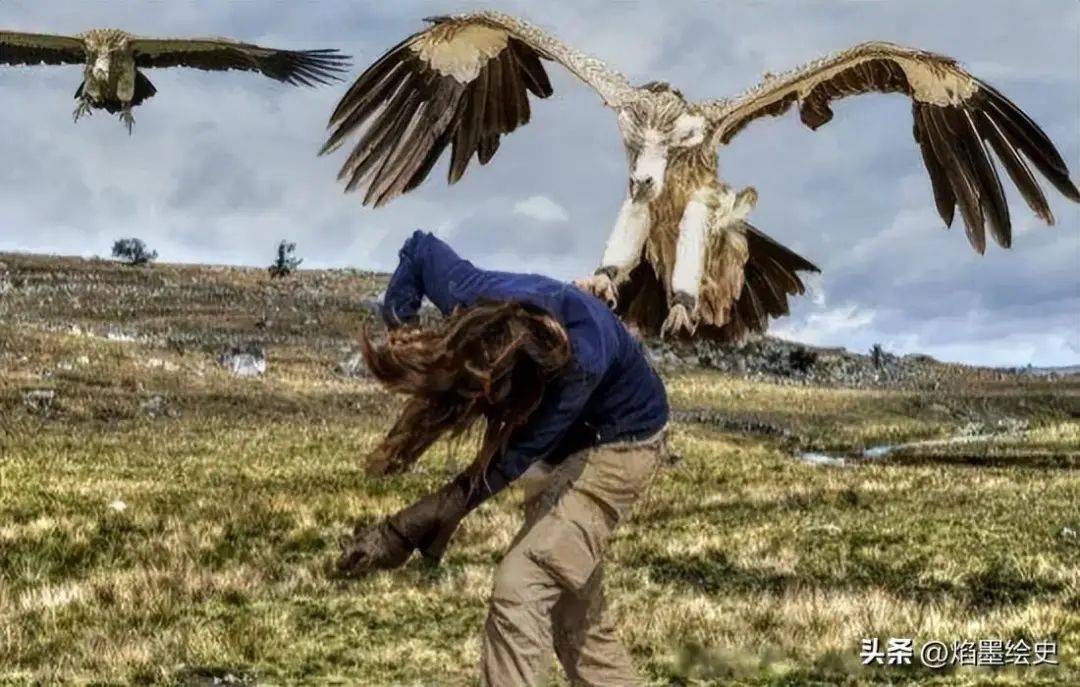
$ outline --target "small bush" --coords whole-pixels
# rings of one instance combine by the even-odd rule
[[[283,278],[288,276],[302,263],[302,259],[295,257],[294,252],[296,247],[295,243],[282,240],[279,244],[277,250],[277,256],[273,264],[268,267],[268,272],[272,278]]]
[[[819,355],[813,350],[803,348],[792,349],[788,354],[788,362],[792,370],[796,372],[803,373],[808,373],[816,363]]]
[[[112,257],[126,261],[128,265],[136,266],[150,263],[158,257],[157,251],[150,251],[142,240],[137,238],[126,238],[115,241],[112,248]]]

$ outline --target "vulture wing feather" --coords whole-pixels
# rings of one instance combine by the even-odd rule
[[[713,125],[716,143],[727,143],[751,122],[762,117],[781,115],[797,102],[801,120],[813,130],[832,120],[831,101],[864,93],[901,93],[913,100],[913,133],[929,176],[937,211],[947,226],[951,224],[958,204],[970,243],[981,254],[985,249],[985,230],[987,223],[995,240],[1004,248],[1011,244],[1011,220],[1006,197],[991,152],[1001,160],[1010,178],[1037,216],[1052,224],[1053,217],[1039,184],[1025,162],[1025,158],[1066,198],[1080,203],[1080,192],[1070,177],[1067,165],[1049,137],[1023,110],[991,86],[968,73],[952,59],[945,56],[883,42],[866,43],[767,80],[736,98],[705,103],[704,108]]]

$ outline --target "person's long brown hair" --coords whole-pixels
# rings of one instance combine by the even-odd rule
[[[390,331],[386,345],[375,346],[366,329],[362,336],[363,356],[372,375],[390,390],[407,394],[410,398],[386,437],[367,458],[368,474],[398,473],[408,469],[441,435],[459,436],[482,417],[487,421],[482,441],[469,471],[476,481],[483,476],[492,457],[506,445],[513,431],[524,423],[539,404],[548,381],[567,366],[572,352],[565,330],[554,318],[534,308],[513,302],[500,302],[459,309],[437,327],[412,327]]]

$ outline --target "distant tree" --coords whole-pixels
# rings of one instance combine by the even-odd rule
[[[788,354],[788,362],[792,370],[797,372],[804,373],[808,372],[816,363],[819,355],[814,351],[809,349],[800,347],[791,350]]]
[[[124,260],[130,265],[141,265],[146,264],[156,259],[158,255],[157,251],[150,251],[142,240],[137,238],[126,238],[117,240],[113,245],[112,250],[112,257]]]
[[[271,278],[283,278],[288,276],[302,263],[302,259],[295,257],[294,252],[297,245],[293,242],[288,242],[282,239],[277,248],[277,255],[273,264],[267,268]]]
[[[874,344],[870,351],[870,357],[875,368],[881,368],[885,362],[886,356],[885,350],[881,344]]]

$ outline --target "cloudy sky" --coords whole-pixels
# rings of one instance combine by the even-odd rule
[[[268,265],[279,238],[296,241],[305,266],[393,269],[397,245],[415,228],[434,230],[483,267],[539,271],[568,279],[594,270],[625,188],[625,162],[613,117],[592,93],[552,65],[556,96],[533,107],[533,123],[505,139],[495,160],[448,189],[441,166],[420,190],[379,210],[365,209],[334,182],[343,154],[318,159],[327,117],[345,88],[295,89],[249,74],[162,70],[150,74],[159,94],[137,110],[133,137],[105,112],[71,123],[79,67],[0,68],[0,249],[104,256],[118,236],[141,236],[168,261]],[[721,152],[721,173],[736,187],[755,185],[761,198],[751,217],[755,224],[822,267],[824,274],[773,332],[789,338],[863,351],[878,341],[894,352],[925,352],[947,360],[994,364],[1080,364],[1080,210],[1046,185],[1059,224],[1051,229],[1039,224],[1010,187],[1015,239],[1009,252],[991,244],[982,258],[968,248],[960,219],[946,232],[933,207],[930,186],[911,135],[910,104],[900,96],[873,95],[837,103],[835,120],[814,134],[791,116],[756,123]],[[487,5],[521,15],[624,71],[633,82],[667,79],[692,98],[711,98],[741,91],[757,79],[863,40],[886,39],[952,55],[1021,105],[1054,140],[1077,177],[1080,166],[1080,3],[1051,0],[1023,3],[972,0],[947,2],[745,2],[532,2],[492,0]],[[477,8],[457,2],[146,2],[0,1],[0,28],[71,33],[106,25],[150,35],[224,35],[286,48],[336,47],[355,56],[354,74],[418,26],[422,17]]]

